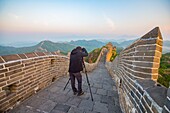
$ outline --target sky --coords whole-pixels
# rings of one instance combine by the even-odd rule
[[[132,39],[139,38],[146,33],[155,27],[159,26],[163,36],[164,40],[170,40],[170,0],[0,0],[0,43],[24,42],[25,41],[35,42],[39,42],[43,40],[60,41],[65,41],[87,39],[87,40],[94,39],[127,40]]]

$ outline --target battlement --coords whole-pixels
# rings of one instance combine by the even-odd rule
[[[34,53],[16,54],[14,55],[0,56],[0,111],[5,111],[9,109],[12,109],[13,107],[37,92],[38,91],[45,88],[46,87],[62,76],[68,75],[69,60],[69,56],[64,56],[60,54],[57,52],[32,52]],[[96,62],[91,64],[87,63],[85,63],[88,72],[94,70],[97,65],[102,54],[104,49],[103,48]]]
[[[120,101],[122,108],[126,113],[139,112],[149,112],[149,113],[153,112],[155,113],[164,111],[169,112],[170,110],[169,104],[170,100],[169,98],[170,96],[167,92],[168,89],[159,85],[157,85],[158,72],[160,61],[160,60],[162,53],[162,42],[163,44],[161,32],[158,27],[156,27],[148,33],[143,36],[121,52],[119,56],[117,56],[113,62],[107,62],[106,66],[112,76],[115,78],[119,92]]]
[[[38,91],[44,88],[53,82],[61,76],[66,75],[68,68],[68,57],[64,56],[58,55],[58,53],[52,52],[44,53],[32,53],[20,54],[4,56],[1,56],[0,71],[0,110],[3,111],[9,109],[14,106],[14,105],[19,103]]]
[[[118,90],[120,103],[123,111],[127,113],[132,113],[136,112],[139,113],[143,112],[156,113],[162,113],[170,112],[170,88],[166,88],[162,86],[158,85],[156,81],[158,77],[158,70],[162,53],[162,44],[163,42],[161,33],[158,27],[156,27],[148,33],[143,36],[128,47],[126,48],[117,56],[113,62],[106,62],[106,67],[113,78],[116,82],[117,88]],[[62,76],[68,75],[69,57],[61,55],[57,52],[32,52],[34,53],[16,54],[14,55],[0,56],[0,112],[8,110],[19,104],[26,99],[40,90],[46,87]],[[91,64],[85,63],[88,72],[94,70],[98,63],[101,57],[106,51],[111,52],[105,48],[103,48],[100,53],[96,62]],[[110,53],[106,55],[110,57]]]

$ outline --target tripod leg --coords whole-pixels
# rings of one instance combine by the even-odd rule
[[[70,77],[66,84],[63,90],[65,90],[70,80]]]
[[[89,80],[87,75],[87,71],[86,73],[86,77],[89,88],[91,97],[92,102],[93,100],[93,95],[92,94],[90,85]]]
[[[83,63],[85,70],[86,77],[89,88],[91,97],[92,102],[93,100],[93,95],[92,94],[90,85],[88,77],[87,72],[84,61]]]

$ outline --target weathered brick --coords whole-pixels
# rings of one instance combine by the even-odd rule
[[[139,107],[142,112],[142,113],[146,113],[144,112],[146,111],[143,105],[142,104],[141,102],[139,105]]]
[[[22,82],[31,78],[30,76],[24,76],[24,78],[20,79],[20,82]]]
[[[0,69],[3,69],[5,67],[2,65],[0,65]]]
[[[139,91],[136,91],[136,94],[139,99],[141,98],[141,93],[140,95]]]
[[[6,62],[10,61],[19,60],[20,59],[18,55],[7,55],[5,56],[1,56]]]
[[[26,72],[24,73],[35,72],[36,68],[34,67],[27,70],[23,70]]]
[[[169,112],[164,106],[162,113],[169,113],[170,109]]]
[[[2,77],[4,78],[0,78],[0,82],[3,82],[9,80],[9,77]]]
[[[170,110],[170,100],[168,99],[166,99],[166,103],[165,103],[167,108]]]
[[[23,54],[18,54],[22,59],[26,59],[27,57]]]
[[[10,63],[5,64],[5,67],[15,66],[22,63],[19,61],[16,62]]]
[[[36,57],[38,56],[34,53],[25,53],[25,55],[29,58]]]
[[[0,79],[6,76],[5,75],[4,73],[3,73],[1,74],[0,75]]]
[[[39,56],[44,56],[47,55],[42,52],[37,52],[35,53]]]
[[[7,69],[0,69],[0,73],[4,73],[8,71]]]
[[[4,110],[5,112],[6,108],[5,108],[8,104],[9,106],[9,102],[5,101],[7,102],[1,103],[0,104],[0,111],[2,111],[2,113],[3,113]]]
[[[21,76],[19,77],[23,78],[22,77],[25,73],[26,72],[23,72],[15,74],[9,76],[10,78],[11,79],[17,77]]]
[[[155,27],[155,28],[151,30],[151,31],[147,33],[143,36],[142,35],[141,39],[150,39],[159,37],[159,39],[162,39],[162,37],[159,27]]]
[[[23,64],[18,64],[20,65],[14,65],[16,66],[9,67],[9,71],[20,68],[24,67],[23,66]]]
[[[142,105],[144,105],[145,109],[147,112],[148,113],[152,113],[152,112],[149,106],[145,103]]]
[[[136,44],[136,45],[140,45],[153,44],[157,44],[161,46],[162,46],[162,42],[164,41],[161,40],[156,39],[152,40],[139,40]]]
[[[25,65],[26,67],[32,65],[36,64],[35,63],[34,61],[32,62],[26,63]]]
[[[148,68],[144,67],[146,68],[142,67],[143,68],[139,67],[134,67],[133,70],[141,72],[150,73],[155,74],[153,73],[158,73],[158,69],[152,68],[154,69],[150,68]]]
[[[11,76],[12,74],[16,74],[22,71],[22,69],[15,69],[17,70],[10,71],[4,74],[7,76]]]
[[[6,85],[6,81],[2,81],[4,82],[0,82],[0,87],[2,87]]]
[[[18,83],[20,81],[18,80],[22,78],[19,76],[20,77],[16,77],[11,79],[7,81],[7,84],[11,85],[10,84]]]
[[[153,104],[152,106],[152,111],[155,113],[159,113],[159,112]]]
[[[6,93],[3,91],[4,92],[0,92],[0,100],[1,100],[6,97]]]
[[[145,99],[149,106],[151,106],[151,102],[152,103],[145,94],[144,96],[144,100]]]
[[[144,93],[144,91],[139,87],[138,86],[138,90],[142,96]]]

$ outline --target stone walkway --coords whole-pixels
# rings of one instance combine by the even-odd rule
[[[119,104],[118,95],[114,80],[111,78],[107,70],[104,66],[104,62],[100,62],[98,66],[93,72],[89,73],[88,74],[88,75],[90,82],[94,100],[92,103],[87,83],[86,81],[85,74],[81,74],[83,75],[83,85],[82,87],[85,92],[85,94],[79,97],[73,95],[70,84],[67,87],[65,91],[63,91],[63,89],[66,83],[69,78],[67,77],[63,77],[56,81],[52,84],[50,86],[34,95],[22,103],[22,104],[10,111],[10,113],[122,113]]]

